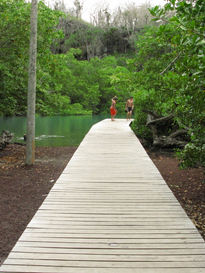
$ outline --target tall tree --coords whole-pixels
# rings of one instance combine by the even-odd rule
[[[79,20],[81,17],[81,15],[83,7],[82,3],[78,0],[76,0],[74,1],[75,11],[75,15]]]
[[[34,164],[35,158],[35,112],[36,90],[36,66],[37,44],[37,20],[38,4],[38,0],[32,0],[31,7],[30,32],[30,41],[29,62],[29,66],[28,85],[27,106],[28,107],[27,112],[27,133],[26,154],[26,165],[30,165]]]

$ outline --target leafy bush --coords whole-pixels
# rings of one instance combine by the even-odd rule
[[[200,0],[193,2],[185,0],[180,1],[174,0],[170,0],[163,9],[156,7],[151,10],[152,15],[156,17],[156,20],[167,23],[158,27],[153,27],[146,29],[144,34],[137,39],[137,55],[135,59],[136,69],[134,73],[136,77],[136,81],[131,82],[138,87],[143,86],[145,90],[150,90],[151,88],[155,91],[151,96],[152,105],[149,104],[149,98],[144,98],[141,102],[138,96],[134,99],[139,101],[139,109],[142,109],[142,105],[149,110],[154,110],[159,114],[166,115],[172,112],[175,116],[175,121],[180,128],[188,129],[191,141],[182,151],[178,151],[178,155],[182,161],[182,165],[188,167],[197,164],[204,165],[204,149],[205,141],[204,137],[205,125],[205,116],[204,103],[205,99],[204,84],[204,74],[205,70],[204,55],[205,51],[204,44],[204,34],[205,26],[203,23],[205,8],[205,2]],[[136,119],[134,125],[135,131],[140,133],[140,136],[146,136],[145,118],[139,110],[136,114]],[[146,97],[146,92],[141,95]]]
[[[177,155],[180,161],[180,166],[183,168],[200,166],[204,166],[205,168],[205,144],[201,143],[202,144],[196,143],[188,143],[182,151],[180,150],[177,151]]]
[[[137,136],[148,141],[152,141],[152,134],[150,130],[146,125],[147,119],[147,114],[143,111],[146,110],[154,110],[153,108],[155,97],[155,91],[154,89],[148,90],[142,88],[137,90],[134,94],[134,100],[135,104],[134,113],[134,121],[132,125],[132,127]]]

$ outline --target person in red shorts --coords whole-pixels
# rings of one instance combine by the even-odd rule
[[[111,117],[111,121],[114,121],[114,119],[117,113],[116,104],[118,98],[116,97],[117,96],[113,97],[111,101],[112,101],[110,109]]]

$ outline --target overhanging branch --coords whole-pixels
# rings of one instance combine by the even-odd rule
[[[169,64],[160,74],[161,75],[162,75],[175,63],[180,56],[181,54],[180,52]]]
[[[158,118],[150,121],[148,121],[146,125],[149,126],[154,124],[166,122],[174,118],[174,116],[175,115],[171,114],[170,115],[163,117]]]

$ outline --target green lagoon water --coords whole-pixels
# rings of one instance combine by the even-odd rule
[[[36,146],[75,146],[79,145],[82,140],[93,124],[94,124],[110,116],[100,115],[93,116],[66,116],[36,117]],[[23,142],[23,135],[26,134],[26,117],[0,117],[0,132],[3,130],[8,130],[13,133],[15,137],[14,140],[16,142]]]

